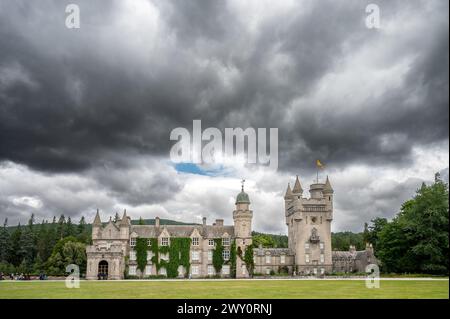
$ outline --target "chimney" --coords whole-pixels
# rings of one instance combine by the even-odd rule
[[[157,217],[155,219],[155,225],[156,227],[160,227],[160,219],[161,218]]]
[[[203,226],[206,226],[206,217],[203,217],[202,220]]]
[[[223,221],[225,220],[221,219],[216,219],[216,223],[215,221],[216,226],[223,226]]]

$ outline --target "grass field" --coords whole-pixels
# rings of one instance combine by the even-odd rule
[[[366,289],[364,280],[241,280],[219,281],[151,281],[81,281],[79,289],[69,289],[65,287],[64,281],[52,282],[0,282],[0,299],[33,298],[54,298],[58,299],[81,298],[125,298],[129,299],[150,298],[180,298],[184,299],[207,298],[296,298],[323,299],[332,298],[361,298],[365,299],[380,298],[438,298],[449,299],[449,280],[405,280],[381,281],[379,289]]]

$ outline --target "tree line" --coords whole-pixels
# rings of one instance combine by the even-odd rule
[[[91,242],[90,225],[86,224],[84,216],[81,218],[78,224],[74,224],[69,216],[66,220],[65,215],[61,215],[57,221],[55,216],[50,224],[47,220],[43,220],[41,224],[36,224],[34,214],[32,214],[26,225],[20,225],[12,227],[8,227],[8,221],[6,218],[3,225],[0,229],[0,272],[6,274],[20,274],[37,275],[43,273],[56,276],[65,274],[65,267],[69,264],[75,264],[80,266],[80,272],[84,274],[86,266],[86,257],[85,246]]]

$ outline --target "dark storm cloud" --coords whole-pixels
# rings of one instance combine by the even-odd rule
[[[64,27],[64,4],[58,1],[8,1],[1,4],[0,19],[0,159],[22,163],[39,170],[65,172],[101,167],[106,163],[128,166],[127,158],[149,155],[167,156],[171,145],[168,138],[171,129],[179,126],[190,127],[193,119],[202,119],[204,126],[227,127],[279,127],[280,168],[284,170],[309,170],[315,158],[322,158],[338,167],[354,163],[408,165],[413,147],[448,138],[448,3],[436,1],[428,3],[380,1],[383,23],[406,23],[394,20],[397,14],[423,17],[410,23],[420,23],[398,38],[399,43],[393,53],[367,58],[367,65],[375,63],[380,70],[388,69],[410,55],[414,55],[401,85],[383,91],[381,95],[365,98],[363,108],[348,108],[346,94],[365,90],[359,87],[348,87],[337,100],[334,95],[317,102],[313,95],[327,74],[338,73],[346,57],[389,36],[364,26],[366,2],[352,1],[342,3],[334,1],[300,2],[291,10],[262,19],[254,32],[248,30],[251,22],[229,1],[161,1],[149,2],[158,15],[157,28],[143,24],[129,32],[127,24],[133,24],[133,13],[127,13],[121,1],[76,1],[81,7],[81,30],[69,30]],[[127,23],[115,24],[123,14]]]

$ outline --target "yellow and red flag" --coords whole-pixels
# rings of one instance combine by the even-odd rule
[[[323,169],[325,167],[321,162],[320,160],[316,160],[316,166],[321,169]]]

